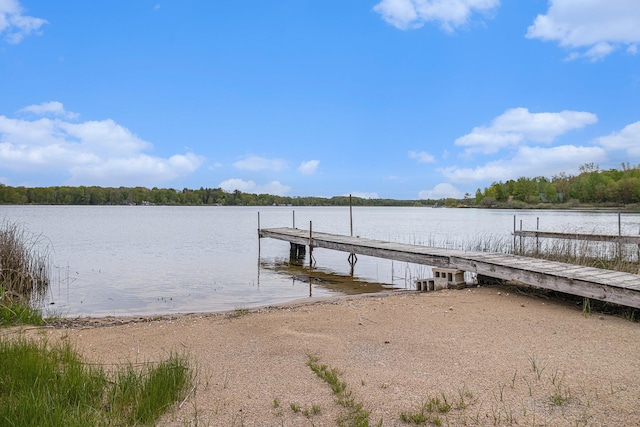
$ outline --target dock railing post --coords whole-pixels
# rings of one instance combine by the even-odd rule
[[[260,220],[260,213],[258,210],[258,256],[260,257],[261,242],[260,229],[261,231]]]
[[[618,215],[618,234],[619,236],[623,235],[621,233],[621,212],[619,212]]]
[[[520,238],[520,244],[519,251],[520,255],[524,254],[523,241],[523,236],[521,233]],[[523,221],[521,218],[520,223],[520,230],[522,233],[523,229]]]
[[[536,233],[536,254],[539,254],[540,250],[539,241],[539,237]],[[538,216],[537,218],[536,231],[539,231],[539,224],[540,220]]]
[[[310,221],[309,228],[309,250],[310,258],[309,256],[310,266],[312,265],[314,261],[313,256],[312,234],[312,221]]]
[[[350,193],[349,198],[350,216],[350,236],[353,237],[353,227],[352,208],[352,196]]]
[[[350,252],[350,254],[348,258],[351,268],[351,276],[353,276],[354,268],[354,266],[357,261],[357,257],[355,253],[354,252]],[[353,226],[352,205],[352,196],[350,193],[349,197],[350,217],[350,236],[353,237]]]
[[[516,252],[516,215],[514,215],[513,224],[513,253],[515,256]]]
[[[295,210],[293,210],[292,215],[293,213],[292,228],[295,229],[296,229],[295,222]]]
[[[617,245],[618,257],[620,259],[622,259],[622,244],[620,240],[619,240]],[[622,235],[621,230],[621,212],[618,212],[618,235],[619,237]]]

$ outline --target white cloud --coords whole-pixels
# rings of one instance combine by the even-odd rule
[[[298,168],[299,172],[305,175],[312,175],[316,172],[319,165],[319,161],[317,160],[312,160],[308,161],[303,161]]]
[[[48,22],[44,19],[23,15],[24,11],[17,0],[0,0],[0,34],[8,43],[15,44],[19,43],[25,37],[33,33],[37,33],[41,26]]]
[[[57,118],[40,118],[36,120],[15,119],[0,115],[0,162],[6,170],[62,174],[68,178],[66,183],[76,185],[82,184],[110,186],[131,185],[153,185],[172,180],[180,176],[194,171],[205,161],[202,157],[192,153],[174,155],[168,158],[152,156],[143,152],[152,148],[150,143],[141,139],[126,128],[109,119],[100,121],[92,121],[73,123]],[[59,103],[48,103],[34,108],[27,107],[21,111],[36,112],[40,111],[68,115]]]
[[[404,30],[422,27],[425,22],[437,22],[446,32],[451,32],[467,23],[474,12],[487,14],[499,6],[500,0],[383,0],[374,6],[373,10],[381,15],[385,21],[399,29]]]
[[[607,160],[606,151],[599,147],[589,147],[568,145],[553,147],[530,147],[526,146],[520,147],[514,157],[505,159],[496,160],[475,168],[465,168],[451,167],[440,170],[444,176],[452,182],[460,184],[468,184],[476,182],[486,182],[503,181],[524,176],[528,177],[543,176],[549,177],[561,172],[576,173],[580,165],[586,163],[599,163]]]
[[[419,199],[426,199],[437,200],[445,198],[454,198],[459,199],[463,197],[463,192],[458,189],[450,183],[438,183],[433,189],[420,191],[418,195]]]
[[[247,181],[237,178],[222,181],[219,185],[220,188],[228,192],[232,192],[238,190],[244,193],[278,195],[283,196],[290,192],[291,188],[282,184],[278,181],[273,181],[263,185],[258,185],[252,180]]]
[[[607,136],[598,138],[596,142],[603,146],[606,150],[625,150],[629,157],[640,158],[640,121],[628,125],[619,132],[614,132]]]
[[[68,119],[77,119],[79,116],[79,114],[74,112],[66,111],[62,103],[55,101],[45,102],[40,104],[28,106],[23,108],[18,111],[20,113],[31,113],[40,116],[49,116],[47,115],[62,117]]]
[[[417,160],[420,163],[433,163],[436,161],[435,160],[434,156],[425,151],[417,152],[413,151],[409,151],[408,156],[410,157],[409,158]]]
[[[516,146],[528,141],[549,143],[559,136],[571,130],[580,128],[597,122],[597,116],[593,113],[566,110],[558,113],[531,113],[525,108],[514,108],[507,111],[493,120],[491,126],[482,126],[474,128],[472,132],[457,139],[454,143],[459,146],[470,147],[465,150],[466,155],[477,152],[488,154],[497,152],[501,149],[511,146]]]
[[[537,16],[533,24],[528,29],[526,37],[540,39],[546,41],[557,41],[561,46],[574,50],[567,59],[572,59],[583,56],[595,61],[605,57],[623,45],[634,45],[640,42],[640,9],[637,0],[591,0],[587,1],[565,0],[550,0],[550,5],[546,14]],[[632,47],[631,54],[635,51]]]
[[[238,169],[255,171],[264,170],[279,171],[284,169],[288,166],[285,161],[280,159],[270,159],[262,157],[250,155],[232,164]]]

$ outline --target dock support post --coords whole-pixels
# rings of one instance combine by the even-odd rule
[[[290,257],[292,261],[294,260],[298,261],[305,258],[306,254],[306,246],[293,243],[290,243]]]
[[[353,227],[352,206],[352,196],[350,193],[349,197],[350,219],[350,236],[353,237]],[[351,252],[348,258],[349,263],[350,263],[352,275],[353,277],[353,268],[355,264],[357,261],[357,257],[355,253]]]
[[[483,275],[478,273],[477,277],[477,281],[478,285],[485,285],[489,286],[494,285],[504,285],[506,281],[502,279],[492,277]]]
[[[309,254],[310,254],[309,258],[310,266],[314,264],[315,262],[314,258],[313,257],[313,253],[312,234],[312,221],[310,221],[309,228]]]
[[[515,256],[516,252],[516,215],[514,215],[513,230],[513,253]]]
[[[352,209],[352,197],[350,193],[349,198],[350,216],[350,236],[353,237],[353,228]]]
[[[540,250],[539,242],[539,238],[536,234],[536,254],[539,254]],[[539,231],[539,217],[537,217],[536,230],[537,231]]]
[[[622,243],[620,242],[618,242],[617,247],[617,257],[618,259],[622,259],[623,254],[622,253]],[[621,230],[621,212],[619,212],[618,215],[618,236],[620,236],[622,235]]]
[[[260,257],[261,242],[260,229],[261,231],[260,220],[260,212],[258,212],[258,257]]]
[[[520,246],[519,250],[521,256],[522,255],[524,254],[523,240],[523,237],[521,234],[520,239]],[[523,221],[521,218],[520,223],[520,231],[524,230],[523,229]]]

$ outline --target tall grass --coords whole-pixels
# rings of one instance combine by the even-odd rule
[[[45,244],[42,236],[29,233],[22,225],[5,221],[0,224],[0,302],[9,305],[16,303],[33,306],[39,303],[44,299],[50,280],[50,265],[49,246]]]
[[[638,253],[640,249],[637,245],[621,244],[607,242],[561,239],[544,239],[527,238],[522,243],[518,242],[515,252],[521,255],[591,267],[620,271],[636,274],[640,273],[639,266]]]
[[[0,425],[15,426],[68,426],[153,425],[172,403],[183,397],[188,386],[193,379],[186,359],[173,355],[167,360],[156,365],[145,364],[139,370],[128,365],[111,374],[107,374],[102,367],[84,364],[68,343],[49,347],[45,341],[34,341],[20,337],[12,340],[0,339]]]
[[[517,238],[514,248],[514,237],[498,237],[490,236],[477,236],[471,239],[438,241],[431,239],[426,243],[427,246],[478,252],[493,252],[509,254],[515,254],[554,261],[605,269],[627,272],[640,275],[640,264],[638,256],[640,249],[637,245],[625,244],[618,244],[609,242],[583,241],[556,239]]]

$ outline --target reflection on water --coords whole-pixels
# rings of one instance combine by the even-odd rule
[[[350,295],[381,292],[387,290],[396,289],[394,285],[365,280],[354,275],[355,264],[351,266],[350,274],[339,273],[325,267],[304,265],[304,259],[291,259],[286,261],[282,259],[274,259],[270,260],[261,260],[260,265],[261,269],[272,271],[290,279],[294,283],[308,284],[309,288],[309,297],[314,296],[314,288],[318,294],[318,289],[335,293]]]

